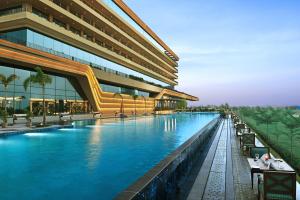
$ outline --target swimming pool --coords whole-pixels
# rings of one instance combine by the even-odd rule
[[[111,199],[120,192],[131,184],[179,146],[218,115],[211,113],[184,113],[164,116],[150,116],[133,119],[120,120],[118,119],[75,122],[75,127],[40,133],[39,132],[0,138],[0,200],[15,199],[98,199]]]

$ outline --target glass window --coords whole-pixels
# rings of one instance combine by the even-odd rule
[[[24,86],[19,85],[15,85],[15,92],[22,93],[25,91]],[[28,88],[27,91],[30,91],[30,88]]]
[[[44,45],[44,39],[42,35],[37,33],[34,33],[33,36],[33,43],[39,46],[43,47]]]
[[[66,86],[65,85],[65,78],[60,77],[56,77],[56,89],[65,90]]]
[[[53,45],[53,49],[58,52],[61,52],[62,50],[62,46],[61,42],[60,42],[56,40],[54,40]]]
[[[55,89],[45,89],[45,94],[52,95],[54,99],[55,93]]]
[[[34,87],[29,88],[31,89],[31,93],[33,94],[37,94],[41,95],[42,93],[42,88]]]
[[[7,76],[12,75],[10,74],[14,74],[14,68],[4,67],[6,66],[0,66],[0,69],[1,73]]]
[[[66,90],[69,90],[74,91],[74,89],[72,85],[69,80],[66,79]]]
[[[55,93],[56,95],[65,96],[66,95],[66,91],[64,90],[56,90]]]
[[[94,63],[93,67],[95,66],[110,68],[105,71],[112,73],[124,76],[131,78],[132,77],[138,77],[140,81],[146,80],[146,81],[150,82],[164,86],[169,86],[169,85],[161,81],[155,79],[151,77],[125,67],[121,65],[117,64],[105,59],[72,46],[46,36],[39,33],[34,32],[31,30],[26,29],[21,32],[15,33],[14,32],[2,34],[1,37],[7,38],[9,34],[17,34],[11,37],[23,38],[27,38],[27,43],[30,47],[34,48],[51,53],[58,56],[65,57],[69,59],[73,59],[76,61],[86,64]],[[23,43],[18,41],[17,41],[19,43]],[[27,30],[27,35],[26,33]]]
[[[49,38],[45,38],[44,41],[44,47],[48,49],[49,50],[53,50],[54,49],[53,46],[53,39]]]
[[[70,49],[68,45],[64,44],[62,44],[63,48],[64,49],[62,49],[64,54],[69,55],[70,55]]]
[[[73,91],[66,91],[66,96],[69,97],[75,97],[75,92]],[[68,99],[69,99],[69,98],[68,97]]]
[[[65,95],[57,95],[56,94],[55,99],[62,100],[66,99]]]
[[[33,42],[33,32],[30,30],[28,30],[27,33],[27,44],[28,46],[32,46]]]
[[[23,91],[24,89],[23,84],[24,86],[24,82],[30,75],[30,71],[19,69],[15,69],[15,73],[18,77],[18,78],[15,82],[16,85],[19,85],[23,87]]]

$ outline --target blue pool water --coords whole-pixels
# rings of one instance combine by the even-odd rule
[[[40,199],[44,200],[51,199],[111,199],[135,181],[199,130],[218,115],[216,114],[192,113],[165,116],[151,116],[134,119],[120,120],[115,119],[107,120],[87,121],[75,122],[75,128],[63,129],[40,133],[36,132],[12,136],[0,139],[0,200],[14,199],[31,200]]]

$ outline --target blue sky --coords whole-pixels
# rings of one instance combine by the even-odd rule
[[[300,104],[300,0],[294,0],[174,0],[127,0],[125,1],[172,49],[180,56],[179,79],[179,84],[176,89],[198,96],[200,100],[196,105],[219,104],[226,102],[232,105],[291,105]]]

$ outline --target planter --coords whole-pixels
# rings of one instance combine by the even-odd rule
[[[2,128],[6,128],[8,124],[7,122],[2,122]]]
[[[27,121],[26,124],[27,127],[32,127],[32,122],[31,121]]]

